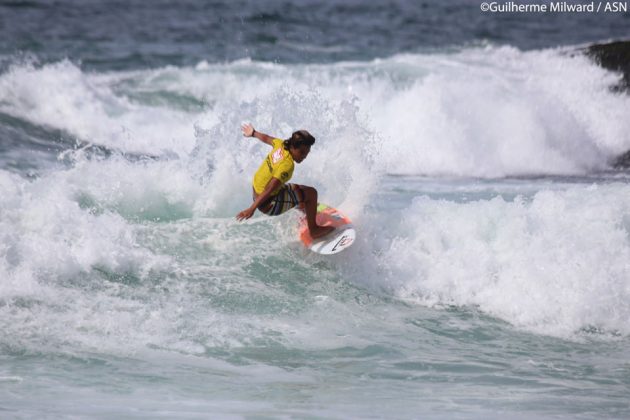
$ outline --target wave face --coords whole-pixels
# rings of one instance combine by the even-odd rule
[[[237,141],[238,130],[225,124],[225,119],[250,120],[279,136],[288,136],[294,127],[307,127],[320,136],[319,151],[340,154],[337,147],[367,150],[375,157],[369,169],[382,173],[490,177],[551,174],[581,174],[607,169],[610,159],[630,148],[628,113],[630,102],[627,96],[610,92],[608,88],[618,81],[618,75],[599,68],[583,57],[552,50],[525,52],[509,47],[469,49],[450,54],[402,55],[366,63],[341,63],[325,65],[281,65],[242,61],[224,65],[200,63],[194,68],[177,68],[117,73],[85,73],[69,61],[41,66],[14,65],[0,77],[1,111],[32,123],[61,130],[78,139],[129,152],[190,154],[201,137],[192,130],[214,132],[226,141]],[[328,119],[337,118],[337,125],[331,128]]]
[[[283,65],[247,60],[226,63],[127,71],[92,71],[66,60],[45,64],[14,62],[0,74],[0,134],[9,140],[0,144],[0,349],[13,363],[0,369],[0,408],[39,417],[58,399],[49,383],[59,381],[66,396],[81,391],[92,404],[79,413],[70,398],[59,412],[96,417],[113,394],[122,418],[144,413],[235,416],[268,413],[272,416],[414,417],[453,411],[482,418],[502,413],[550,416],[582,413],[627,416],[627,367],[622,363],[630,335],[630,236],[630,191],[627,174],[609,172],[610,159],[630,148],[630,99],[609,89],[620,77],[563,50],[520,51],[511,47],[484,47],[426,54],[402,54],[374,61]],[[297,211],[278,218],[260,217],[238,224],[233,216],[250,204],[251,178],[267,151],[265,144],[241,136],[240,123],[250,121],[261,131],[283,137],[302,127],[318,138],[307,160],[296,167],[293,181],[317,187],[321,200],[344,210],[358,226],[358,242],[342,254],[326,259],[306,252],[296,240]],[[139,404],[135,393],[122,394],[103,378],[146,393]],[[380,400],[407,402],[373,408]],[[32,388],[39,402],[30,404]]]
[[[589,185],[573,185],[559,190],[545,189],[535,192],[520,192],[508,199],[483,192],[489,198],[481,200],[462,201],[424,196],[413,198],[402,212],[375,218],[369,226],[384,225],[387,220],[396,220],[374,236],[388,239],[383,246],[377,246],[375,266],[386,273],[388,290],[406,300],[429,305],[448,305],[477,307],[514,325],[538,333],[573,338],[581,333],[595,331],[624,336],[630,333],[627,323],[630,313],[628,279],[630,275],[628,261],[630,254],[630,205],[628,184],[614,183],[605,186]],[[459,184],[460,189],[471,190],[469,185]],[[502,185],[503,193],[510,190]]]
[[[618,77],[593,65],[584,58],[553,50],[525,52],[503,46],[424,55],[403,55],[367,63],[286,66],[246,61],[220,65],[201,62],[196,67],[101,73],[84,72],[69,60],[47,65],[15,64],[0,76],[0,109],[8,127],[31,135],[26,146],[56,144],[57,163],[44,162],[30,181],[10,171],[3,171],[5,256],[4,272],[11,286],[36,283],[40,272],[73,276],[103,266],[115,271],[127,266],[136,275],[161,258],[134,243],[142,222],[160,223],[211,217],[227,221],[248,204],[250,179],[265,152],[263,144],[240,136],[239,124],[251,120],[259,130],[287,137],[293,129],[308,128],[318,139],[308,161],[297,167],[296,181],[317,187],[325,200],[366,221],[363,237],[386,236],[385,232],[399,232],[378,249],[366,242],[363,252],[373,252],[388,274],[361,279],[398,295],[440,304],[476,305],[489,313],[530,330],[566,336],[592,325],[626,334],[627,297],[622,285],[627,254],[625,184],[595,190],[579,185],[566,191],[534,190],[502,200],[505,186],[481,196],[481,201],[459,202],[456,195],[443,202],[419,196],[402,204],[404,210],[394,223],[388,215],[399,208],[383,208],[375,215],[368,210],[383,197],[384,180],[391,176],[476,177],[587,175],[606,169],[611,157],[630,147],[630,99],[607,89]],[[602,303],[583,306],[598,285],[606,290]],[[399,199],[405,198],[405,180],[401,177]],[[67,140],[51,143],[53,132]],[[107,153],[93,153],[95,144]]]

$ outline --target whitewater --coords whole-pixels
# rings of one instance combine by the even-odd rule
[[[205,417],[209,412],[218,417],[407,418],[579,418],[628,416],[630,320],[630,176],[611,167],[615,158],[630,149],[630,96],[611,89],[621,79],[568,47],[525,51],[510,46],[480,45],[419,53],[402,53],[374,60],[284,64],[247,59],[133,70],[88,70],[70,59],[41,63],[34,57],[15,58],[0,74],[0,332],[0,411],[10,417]],[[250,121],[257,130],[286,139],[295,129],[308,129],[317,139],[309,158],[295,168],[294,182],[317,187],[321,201],[344,210],[355,222],[358,238],[352,248],[337,256],[321,257],[304,250],[297,238],[297,213],[237,223],[233,217],[250,203],[251,177],[265,155],[265,145],[240,135],[241,123]]]

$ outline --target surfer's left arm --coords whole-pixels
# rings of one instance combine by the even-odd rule
[[[250,207],[238,213],[236,217],[238,221],[245,220],[251,218],[260,204],[267,200],[273,191],[282,185],[280,180],[276,178],[271,178],[262,193],[258,195]]]
[[[252,125],[248,123],[242,125],[241,129],[242,129],[243,136],[248,137],[252,137],[256,138],[269,145],[273,146],[273,142],[274,138],[266,134],[256,131]]]

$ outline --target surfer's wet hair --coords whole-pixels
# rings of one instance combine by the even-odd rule
[[[284,141],[284,148],[288,151],[290,147],[297,148],[302,146],[306,146],[310,147],[315,143],[315,139],[308,131],[304,130],[299,130],[294,132],[293,131],[291,138]]]

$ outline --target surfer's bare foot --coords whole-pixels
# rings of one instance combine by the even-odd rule
[[[330,233],[334,230],[335,230],[335,227],[331,226],[316,226],[315,228],[311,229],[309,229],[309,231],[311,238],[315,239],[320,238]]]

